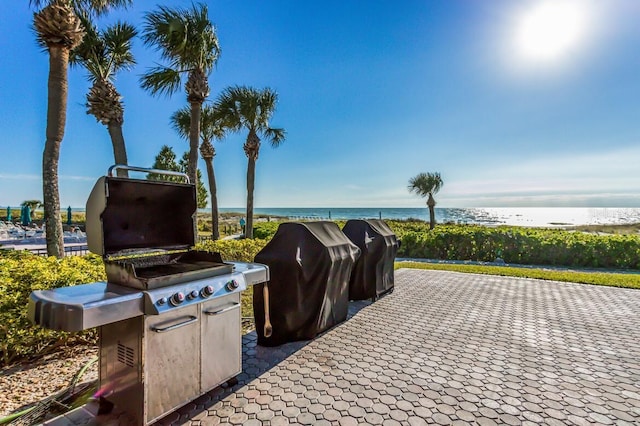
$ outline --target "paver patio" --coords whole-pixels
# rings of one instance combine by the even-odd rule
[[[640,424],[640,290],[448,272],[403,269],[396,272],[396,291],[375,303],[363,302],[352,303],[349,320],[310,342],[297,342],[274,348],[257,347],[255,332],[244,337],[243,371],[237,385],[212,391],[161,420],[159,424],[210,425],[221,423],[281,425],[286,424],[412,424]]]

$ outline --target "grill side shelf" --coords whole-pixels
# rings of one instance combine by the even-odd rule
[[[33,324],[54,330],[75,332],[138,316],[143,315],[143,292],[104,282],[91,283],[48,290],[33,291],[30,296],[28,308],[28,317]]]

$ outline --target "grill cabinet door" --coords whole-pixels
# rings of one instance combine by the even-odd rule
[[[198,305],[185,307],[162,315],[150,315],[145,318],[146,348],[145,382],[147,391],[146,400],[147,412],[145,416],[147,423],[177,408],[196,397],[200,394],[199,378],[200,372],[199,353],[200,341],[199,337],[200,327],[198,316]]]
[[[202,369],[202,387],[201,392],[205,392],[217,386],[240,373],[242,369],[241,336],[241,323],[240,294],[236,293],[204,303],[202,307],[201,335],[202,355],[201,361]]]

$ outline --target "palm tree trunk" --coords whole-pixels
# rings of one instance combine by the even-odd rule
[[[255,172],[255,168],[256,160],[254,156],[248,156],[247,179],[247,207],[245,233],[245,238],[253,238],[253,214],[254,190]]]
[[[122,125],[113,123],[107,126],[108,130],[111,140],[113,148],[115,164],[128,165],[125,143],[122,131]],[[118,169],[117,172],[118,176],[123,177],[128,177],[127,171]]]
[[[434,199],[431,193],[429,193],[429,197],[427,203],[428,209],[429,207],[430,221],[430,230],[433,230],[435,226],[435,206],[436,204]]]
[[[211,196],[212,220],[212,239],[216,240],[220,238],[219,229],[219,224],[218,219],[219,215],[217,197],[217,190],[215,177],[212,159],[205,159],[207,173],[208,177],[209,189]]]
[[[64,247],[62,223],[60,213],[60,204],[58,174],[60,147],[64,134],[66,118],[68,82],[67,77],[69,50],[63,47],[51,46],[49,52],[48,102],[45,146],[43,154],[43,194],[47,252],[48,256],[64,257]]]
[[[191,110],[191,115],[189,137],[190,146],[187,173],[191,182],[192,183],[197,185],[197,171],[198,151],[200,132],[201,108],[203,102],[197,102],[190,102]]]

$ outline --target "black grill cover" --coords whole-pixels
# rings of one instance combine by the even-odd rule
[[[398,250],[399,244],[395,234],[384,221],[375,219],[367,220],[348,220],[343,229],[344,234],[361,249],[361,254],[354,267],[351,275],[349,287],[349,299],[354,300],[362,300],[376,297],[393,289],[394,285],[394,261]]]
[[[318,334],[346,320],[349,300],[348,292],[350,275],[354,264],[359,255],[359,249],[344,235],[334,222],[317,222],[301,223],[291,222],[281,224],[273,238],[255,257],[255,262],[265,264],[269,267],[270,279],[268,286],[270,291],[270,318],[273,328],[272,335],[266,339],[264,335],[264,309],[263,284],[254,285],[253,306],[259,345],[274,346],[293,341],[312,339]]]

